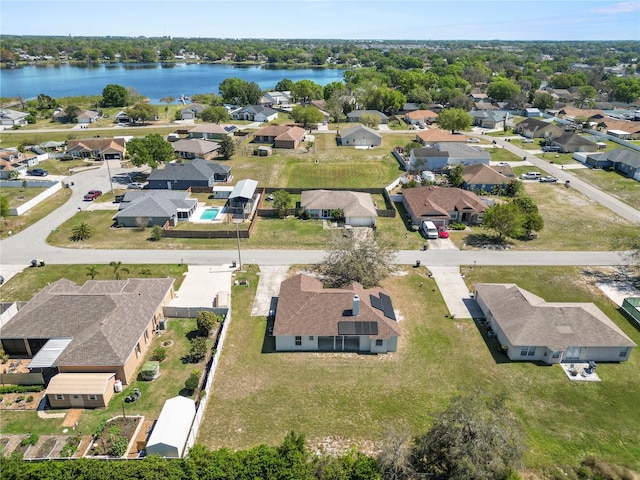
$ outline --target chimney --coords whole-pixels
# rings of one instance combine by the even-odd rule
[[[352,308],[352,316],[359,316],[360,310],[360,300],[358,295],[354,295],[353,297]]]

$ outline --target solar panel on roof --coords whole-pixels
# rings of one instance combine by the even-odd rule
[[[378,326],[377,322],[368,322],[345,321],[341,322],[338,322],[338,335],[378,335]]]
[[[396,319],[393,307],[391,300],[389,296],[383,293],[380,293],[380,298],[382,305],[382,309],[386,317],[392,319],[392,320],[396,320]]]
[[[383,310],[381,300],[380,302],[380,298],[377,297],[372,294],[370,294],[370,298],[371,306],[377,309],[382,311]]]

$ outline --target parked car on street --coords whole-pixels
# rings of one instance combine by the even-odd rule
[[[98,190],[90,190],[84,197],[85,202],[86,201],[92,201],[96,199],[102,195],[102,191]]]
[[[556,177],[550,176],[539,177],[539,182],[544,182],[555,183],[559,180]]]
[[[523,143],[534,143],[534,140],[530,138],[524,138],[523,141]]]
[[[131,182],[133,183],[129,183],[127,186],[128,189],[143,189],[145,186],[145,184],[138,182]]]
[[[44,177],[48,175],[48,171],[44,169],[36,168],[35,169],[27,170],[27,175],[34,176],[40,176]]]
[[[497,166],[509,166],[509,163],[507,162],[499,162],[498,161]]]

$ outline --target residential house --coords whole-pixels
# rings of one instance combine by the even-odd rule
[[[586,120],[589,121],[600,120],[607,117],[607,116],[602,110],[598,109],[583,109],[571,106],[565,106],[556,113],[558,117],[573,121],[576,119]]]
[[[238,128],[232,125],[224,125],[208,123],[202,123],[193,128],[188,131],[188,135],[189,139],[198,139],[219,141],[226,137],[233,137],[233,132]]]
[[[430,110],[414,110],[416,111],[411,111],[405,114],[404,118],[407,123],[413,125],[421,124],[422,125],[430,125],[437,120],[438,114]]]
[[[167,222],[172,226],[176,226],[179,221],[188,221],[197,208],[197,200],[190,198],[190,193],[182,191],[152,190],[128,190],[119,204],[119,212],[113,217],[118,226],[124,227],[159,226],[164,226]]]
[[[76,121],[78,124],[85,125],[97,122],[101,118],[101,113],[96,111],[88,110],[81,110],[76,117]]]
[[[27,121],[28,113],[7,109],[0,109],[0,125],[5,126],[25,126],[29,123]]]
[[[66,148],[66,153],[74,157],[83,158],[91,158],[99,160],[120,160],[124,159],[126,148],[125,138],[119,137],[117,138],[88,138],[77,140],[68,140]]]
[[[25,160],[25,155],[20,151],[12,149],[0,149],[0,179],[9,179],[13,174],[11,172],[15,171],[19,174],[25,173],[29,165]]]
[[[45,391],[45,395],[48,401],[49,406],[53,409],[76,408],[106,408],[115,391],[114,385],[117,374],[109,372],[110,373],[59,373],[52,377]]]
[[[256,193],[258,182],[251,179],[244,179],[238,182],[229,196],[229,207],[237,212],[242,213],[243,218],[252,211],[255,201]]]
[[[231,167],[226,165],[201,159],[193,159],[195,160],[178,163],[167,163],[161,168],[156,168],[152,170],[147,180],[149,189],[186,190],[191,187],[212,187],[216,183],[229,181],[231,174]]]
[[[619,362],[628,361],[632,349],[636,345],[617,325],[592,303],[547,302],[543,299],[513,284],[475,284],[475,298],[501,345],[505,347],[507,356],[512,360],[536,361],[548,364],[567,362],[586,362],[590,361]]]
[[[127,124],[131,123],[131,120],[129,116],[126,111],[122,110],[121,110],[114,115],[114,123],[119,124]]]
[[[338,209],[342,210],[344,217],[344,221],[346,225],[367,227],[376,225],[377,211],[374,201],[369,193],[348,191],[310,190],[306,190],[302,192],[300,205],[303,210],[308,212],[311,218],[318,219],[332,219],[332,211]]]
[[[490,161],[490,153],[479,147],[476,147],[459,142],[448,142],[446,143],[437,143],[432,146],[412,149],[409,156],[409,163],[412,169],[417,170],[428,170],[436,172],[445,170],[446,168],[460,164],[464,166],[480,163],[489,165]]]
[[[635,180],[640,181],[640,153],[626,148],[618,148],[605,152],[592,154],[587,156],[585,161],[586,165],[596,168],[613,168],[618,172]]]
[[[382,137],[374,130],[363,125],[356,125],[356,126],[345,128],[341,131],[340,130],[338,138],[340,146],[354,146],[369,147],[380,146],[382,142]]]
[[[473,119],[473,125],[483,128],[490,129],[503,129],[508,116],[508,113],[504,111],[494,110],[477,110],[469,112]]]
[[[464,167],[462,174],[464,182],[462,186],[465,190],[474,190],[488,192],[492,192],[499,188],[504,187],[515,180],[510,166],[500,166],[494,167],[483,164],[475,164]],[[508,169],[511,173],[510,177],[501,172]]]
[[[564,131],[552,123],[535,118],[528,118],[515,125],[514,129],[516,133],[520,134],[527,138],[548,138],[552,139],[563,135]]]
[[[187,105],[181,109],[181,116],[182,120],[194,120],[197,118],[199,118],[203,111],[207,108],[205,105],[195,103],[193,104]]]
[[[477,195],[469,191],[455,188],[431,186],[408,188],[403,190],[403,204],[414,225],[419,226],[424,221],[431,221],[437,226],[447,227],[450,222],[466,223],[471,225],[481,223],[483,214],[487,206]]]
[[[547,91],[556,101],[567,102],[572,102],[575,100],[576,96],[571,92],[567,89],[551,89]]]
[[[631,140],[635,140],[640,139],[640,121],[626,121],[606,118],[599,121],[596,127],[599,131],[604,131],[608,134],[621,138]]]
[[[459,133],[451,133],[450,131],[437,128],[429,128],[429,129],[417,131],[415,141],[423,145],[433,145],[437,143],[454,142],[464,142],[468,141],[468,137]]]
[[[363,115],[373,117],[377,119],[378,124],[388,124],[389,118],[385,114],[376,110],[355,110],[347,113],[347,122],[360,122]]]
[[[305,137],[305,130],[300,127],[293,127],[281,125],[271,125],[262,128],[255,132],[253,141],[257,143],[266,143],[273,144],[274,148],[296,149]]]
[[[292,103],[291,92],[289,91],[277,92],[279,91],[271,91],[264,94],[262,103],[268,106],[281,106],[288,105]]]
[[[27,368],[45,370],[49,375],[57,373],[115,373],[116,379],[127,385],[135,376],[136,370],[142,363],[146,353],[152,344],[153,335],[163,317],[163,308],[174,297],[173,278],[133,278],[125,280],[89,280],[83,286],[66,279],[61,279],[44,287],[6,323],[0,329],[0,341],[5,352],[10,356],[32,359]],[[89,381],[94,382],[94,377],[87,377]],[[50,342],[57,344],[52,349]]]
[[[575,133],[566,133],[561,136],[556,138],[551,141],[551,145],[559,147],[561,153],[586,152],[595,152],[598,146],[597,143],[591,141]]]
[[[532,118],[533,117],[538,117],[542,116],[542,115],[541,111],[537,108],[527,108],[523,109],[523,116],[526,117]]]
[[[271,108],[260,105],[249,105],[233,112],[231,115],[234,120],[242,120],[256,122],[269,122],[278,118],[278,111]]]
[[[200,159],[209,160],[218,156],[218,153],[220,149],[220,144],[216,142],[198,139],[182,139],[171,143],[175,153],[182,158],[187,159]]]
[[[375,288],[365,289],[361,284],[354,282],[343,288],[324,288],[320,280],[304,274],[299,274],[281,283],[273,329],[276,351],[343,351],[377,353],[396,352],[400,331],[391,299],[383,290]]]

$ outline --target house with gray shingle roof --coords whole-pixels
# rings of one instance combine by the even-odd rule
[[[517,181],[514,177],[511,167],[507,166],[499,166],[493,167],[481,164],[465,166],[462,172],[462,177],[464,181],[462,187],[467,190],[490,192],[494,191],[499,188],[504,187],[513,181]]]
[[[466,166],[481,163],[487,165],[490,163],[490,153],[479,147],[472,146],[459,142],[439,142],[432,146],[412,149],[409,156],[409,162],[412,169],[419,170],[428,170],[436,172],[440,172],[451,166],[460,165]]]
[[[363,125],[355,125],[355,126],[342,129],[339,134],[339,144],[342,146],[364,146],[369,147],[380,146],[382,142],[382,136],[374,130]]]
[[[191,187],[213,187],[214,184],[228,181],[231,176],[231,167],[227,165],[200,159],[178,163],[167,163],[161,168],[153,169],[148,178],[148,188],[150,189],[186,190]]]
[[[636,180],[640,182],[640,152],[624,148],[619,148],[601,153],[595,153],[587,156],[585,163],[589,166],[595,168],[613,168],[620,173]]]
[[[382,290],[377,288],[365,289],[361,284],[354,282],[343,288],[324,288],[320,280],[304,274],[299,274],[281,283],[273,329],[276,351],[341,351],[383,353],[396,351],[400,332],[396,319],[396,315],[391,298]]]
[[[379,124],[387,124],[389,120],[388,116],[380,111],[374,110],[353,110],[347,114],[347,122],[360,122],[363,115],[364,116],[369,116],[373,117],[377,119]]]
[[[278,118],[278,111],[271,108],[260,105],[249,105],[233,112],[231,115],[234,120],[242,120],[256,122],[267,122],[272,121]]]
[[[637,346],[622,330],[593,303],[579,303],[549,302],[513,284],[475,284],[475,298],[501,345],[506,347],[506,354],[511,360],[528,361],[539,361],[549,364],[565,362],[587,362],[591,361],[618,362],[628,361],[632,349]]]
[[[12,126],[16,125],[23,126],[27,125],[28,123],[26,119],[29,114],[25,112],[23,112],[7,109],[0,109],[0,125],[7,126]]]
[[[127,191],[119,205],[119,212],[113,217],[118,226],[128,227],[151,226],[155,225],[164,226],[168,221],[171,226],[176,226],[179,221],[188,221],[197,208],[197,200],[190,198],[189,192],[164,190],[139,190],[137,191]]]
[[[175,153],[184,159],[200,159],[209,160],[218,156],[218,152],[220,149],[220,144],[216,142],[199,139],[182,139],[171,143]]]
[[[550,145],[559,147],[561,153],[586,152],[595,152],[597,149],[597,144],[575,133],[566,133],[561,136],[553,139]]]
[[[328,219],[332,218],[332,211],[339,209],[343,211],[344,219],[345,224],[353,226],[363,226],[367,227],[375,225],[377,216],[377,210],[370,193],[363,192],[318,190],[306,190],[302,192],[300,205],[313,219]]]
[[[514,126],[514,131],[528,138],[555,138],[560,137],[564,133],[562,129],[552,123],[536,118],[527,118]]]
[[[173,278],[153,278],[145,279],[133,278],[128,280],[88,281],[80,286],[67,279],[61,279],[43,288],[6,323],[0,329],[0,340],[6,353],[12,356],[32,359],[30,365],[50,375],[57,373],[114,373],[117,379],[127,384],[133,379],[152,343],[153,335],[163,317],[163,307],[174,297]],[[49,349],[47,343],[61,339],[70,340],[61,342],[58,349]]]

